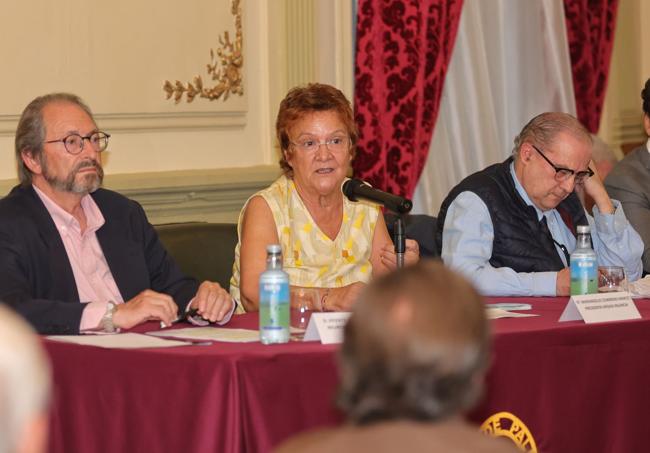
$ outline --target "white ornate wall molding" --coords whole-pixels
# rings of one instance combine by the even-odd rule
[[[641,100],[639,97],[639,108],[634,110],[622,110],[617,113],[612,122],[612,143],[616,146],[625,143],[634,143],[641,142],[647,139],[643,126],[643,116],[641,108]]]
[[[354,82],[354,67],[353,0],[316,0],[315,12],[316,16],[316,45],[319,57],[316,61],[316,76],[319,81],[337,86],[352,101]]]
[[[8,87],[0,104],[0,181],[15,176],[13,138],[20,114],[30,100],[45,93],[67,91],[81,96],[93,110],[99,126],[112,134],[106,167],[107,173],[116,174],[208,168],[248,167],[273,163],[278,159],[267,150],[272,148],[268,109],[268,53],[264,46],[268,39],[268,6],[263,2],[248,0],[195,0],[189,5],[181,5],[171,0],[111,0],[61,0],[57,2],[39,2],[36,10],[31,2],[15,2],[5,11],[0,46],[4,67],[14,69],[0,72],[0,85]],[[238,68],[228,65],[214,71],[230,80],[241,81],[243,96],[231,94],[226,102],[196,102],[176,105],[166,99],[162,87],[165,79],[171,77],[189,80],[210,62],[209,47],[218,48],[220,36],[226,45],[222,53]],[[232,15],[233,4],[241,5],[241,14]],[[238,55],[246,56],[246,67],[240,66]],[[203,85],[211,86],[221,82],[214,83],[206,76]],[[26,23],[30,24],[29,33],[25,33]],[[229,36],[227,44],[224,33],[227,29]]]
[[[197,170],[170,172],[117,175],[106,177],[105,186],[141,203],[152,223],[161,223],[183,221],[221,221],[236,222],[240,211],[246,200],[254,193],[268,186],[280,173],[279,168],[275,165],[244,168]]]
[[[327,83],[336,86],[351,98],[353,89],[353,61],[354,55],[352,26],[353,22],[352,11],[352,0],[285,0],[284,9],[286,60],[286,87],[289,88],[311,82]]]
[[[207,72],[210,77],[210,81],[204,81],[202,75],[196,75],[191,82],[183,83],[178,80],[173,83],[167,79],[162,87],[169,99],[173,98],[177,105],[185,95],[186,102],[191,103],[197,96],[211,101],[219,99],[226,101],[231,94],[242,96],[244,88],[242,71],[244,59],[243,50],[243,37],[241,0],[231,0],[231,6],[230,11],[234,20],[235,31],[233,40],[231,40],[229,32],[225,31],[218,38],[219,45],[216,49],[210,49],[210,61],[207,65]]]
[[[622,144],[629,146],[646,140],[642,119],[642,102],[640,94],[646,79],[650,76],[650,67],[644,67],[650,63],[650,44],[646,38],[650,36],[647,27],[642,26],[645,18],[650,19],[650,6],[648,0],[630,0],[623,2],[619,2],[613,49],[605,101],[598,135],[608,143],[617,152]]]
[[[315,40],[315,8],[313,0],[286,0],[286,44],[287,66],[287,88],[315,81],[315,57],[318,56]]]
[[[240,168],[142,173],[114,175],[106,175],[104,183],[104,187],[118,192],[139,202],[147,213],[150,222],[154,224],[163,223],[193,221],[236,222],[241,208],[249,197],[256,192],[266,187],[279,176],[280,170],[277,165]],[[0,181],[0,197],[8,193],[18,182],[14,179]]]
[[[646,0],[640,0],[640,9],[639,20],[640,24],[644,24],[640,28],[639,44],[641,47],[640,55],[641,73],[642,84],[650,77],[650,27],[646,24],[650,24],[650,3]]]
[[[141,113],[112,113],[95,115],[97,122],[103,128],[112,132],[178,131],[203,130],[242,129],[246,124],[246,111],[235,112],[214,111],[216,112]],[[0,115],[0,136],[14,136],[20,115]]]

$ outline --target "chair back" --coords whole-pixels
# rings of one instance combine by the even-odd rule
[[[420,256],[428,258],[438,258],[439,254],[436,241],[437,223],[437,218],[429,215],[419,214],[411,214],[403,216],[405,227],[406,238],[415,240],[418,244],[420,249]],[[397,215],[390,213],[386,213],[384,217],[391,239],[395,240],[393,234],[395,220],[397,219]]]
[[[188,223],[161,224],[155,226],[161,241],[180,268],[186,275],[196,278],[200,282],[206,280],[217,282],[228,291],[232,272],[235,248],[238,241],[237,224],[230,223],[186,222]]]

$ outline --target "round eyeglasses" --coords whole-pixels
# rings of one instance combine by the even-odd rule
[[[47,141],[43,143],[53,143],[62,142],[67,152],[71,154],[76,155],[83,151],[86,139],[90,143],[91,147],[97,152],[102,152],[107,148],[110,135],[101,131],[96,131],[86,136],[82,136],[76,133],[72,133],[61,139]]]
[[[350,139],[346,136],[335,136],[321,142],[311,138],[307,138],[296,142],[291,141],[290,143],[305,152],[314,152],[320,148],[320,146],[325,145],[328,150],[332,152],[340,152],[349,149]]]

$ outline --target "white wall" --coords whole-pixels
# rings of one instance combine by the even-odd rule
[[[620,154],[619,148],[621,144],[638,142],[646,139],[642,124],[642,101],[640,97],[640,93],[646,81],[650,76],[650,29],[647,25],[650,21],[650,3],[646,0],[620,0],[618,7],[617,22],[607,90],[600,127],[598,135],[613,147]]]
[[[277,175],[277,153],[274,136],[274,122],[278,104],[292,85],[320,81],[336,85],[350,95],[352,91],[352,59],[351,0],[242,0],[243,22],[243,96],[233,95],[226,100],[209,101],[197,98],[192,103],[167,101],[162,86],[165,80],[187,82],[200,74],[206,85],[212,84],[206,71],[211,49],[219,46],[218,39],[227,29],[233,41],[235,37],[235,18],[231,12],[231,0],[193,0],[183,3],[166,0],[56,0],[27,0],[20,2],[4,1],[0,18],[0,41],[2,102],[0,109],[0,197],[15,181],[14,132],[21,111],[33,97],[55,91],[68,91],[80,95],[91,107],[101,128],[112,135],[105,156],[106,186],[119,180],[118,189],[129,189],[135,198],[145,179],[148,191],[157,179],[163,185],[186,185],[194,170],[203,182],[211,176],[236,181],[239,176],[252,179],[255,187]]]
[[[195,0],[182,4],[168,0],[114,0],[110,2],[99,0],[33,0],[21,2],[5,2],[0,17],[2,69],[0,73],[0,87],[4,87],[0,111],[0,179],[14,178],[13,137],[18,117],[27,103],[37,95],[55,91],[71,91],[84,98],[97,116],[100,126],[112,134],[106,165],[107,174],[250,166],[275,164],[276,156],[273,150],[273,122],[279,101],[292,84],[318,80],[336,84],[351,95],[352,65],[350,0],[247,0],[242,1],[244,41],[244,95],[213,101],[196,98],[193,103],[166,101],[162,86],[165,80],[189,81],[199,74],[206,82],[210,48],[218,47],[218,38],[226,29],[234,39],[235,29],[230,0]]]

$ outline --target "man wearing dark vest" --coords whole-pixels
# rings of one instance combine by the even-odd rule
[[[442,204],[438,219],[438,242],[444,263],[469,277],[483,294],[497,296],[543,296],[568,295],[570,286],[569,255],[576,247],[575,226],[589,224],[591,228],[593,245],[600,265],[624,265],[629,281],[638,279],[642,275],[641,255],[643,251],[643,242],[627,220],[619,202],[610,198],[591,164],[592,140],[587,130],[572,116],[564,113],[550,112],[538,115],[527,124],[516,138],[512,157],[469,176],[453,189]],[[582,190],[594,199],[593,217],[586,213],[574,190]]]

